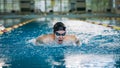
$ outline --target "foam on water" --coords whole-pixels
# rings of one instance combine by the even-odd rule
[[[103,68],[107,66],[108,68],[112,68],[113,67],[114,68],[114,61],[115,63],[113,56],[114,55],[91,55],[93,54],[84,55],[80,54],[82,55],[66,55],[65,58],[65,63],[67,68],[87,68],[85,67],[94,68],[92,67],[97,68],[101,68],[102,67]]]
[[[36,38],[32,38],[34,39],[31,39],[25,42],[28,43],[33,43],[31,44],[36,45]]]

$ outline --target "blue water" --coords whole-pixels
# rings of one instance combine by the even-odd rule
[[[119,68],[120,66],[120,31],[97,25],[91,24],[78,20],[74,20],[66,18],[53,18],[49,17],[51,18],[40,18],[36,20],[18,28],[4,34],[0,36],[0,67],[7,68]],[[60,46],[53,45],[49,44],[51,45],[38,46],[33,44],[33,42],[29,42],[41,35],[44,34],[49,34],[53,32],[52,29],[53,26],[55,22],[60,21],[64,22],[67,28],[67,33],[70,34],[75,34],[79,39],[81,43],[79,46],[74,46],[69,44],[67,45],[58,45]]]

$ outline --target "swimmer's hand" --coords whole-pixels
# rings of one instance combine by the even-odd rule
[[[77,39],[75,43],[78,45],[80,45],[80,41]]]

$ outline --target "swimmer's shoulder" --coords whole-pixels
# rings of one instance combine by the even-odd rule
[[[69,40],[74,42],[79,45],[80,43],[80,42],[77,36],[75,35],[66,35],[66,40]]]
[[[48,35],[44,35],[43,38],[46,39],[54,40],[55,37],[54,34],[46,34]]]
[[[39,39],[43,39],[55,37],[54,36],[53,34],[44,34],[46,35],[42,35],[37,38]]]
[[[75,40],[77,37],[74,35],[66,35],[66,39],[70,39]]]
[[[38,43],[46,43],[53,40],[54,39],[54,35],[52,34],[45,34],[47,35],[42,35],[37,38],[36,41]]]

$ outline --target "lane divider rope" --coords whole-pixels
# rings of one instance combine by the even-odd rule
[[[76,19],[70,18],[73,20],[78,20],[82,21],[93,24],[99,25],[110,28],[117,30],[120,30],[120,27],[118,26],[112,25],[101,23],[88,21],[84,20]],[[110,19],[119,20],[120,20],[120,18],[113,18],[113,17]],[[103,19],[103,18],[102,17],[102,19]],[[107,17],[107,19],[108,19],[108,18]]]
[[[12,27],[5,28],[5,29],[0,31],[0,35],[5,34],[3,33],[8,32],[14,29],[24,25],[33,21],[37,19],[32,19],[18,24],[17,25],[13,25]],[[105,24],[94,22],[87,21],[83,20],[80,21],[83,21],[94,24],[99,25],[100,25],[114,29],[119,30],[120,30],[120,27],[118,26],[116,26]],[[120,18],[116,18],[119,20]]]
[[[106,24],[100,23],[95,22],[85,21],[86,22],[94,24],[103,26],[111,28],[116,30],[120,30],[120,27],[118,26]]]
[[[19,27],[31,22],[36,20],[37,19],[33,19],[26,21],[12,26],[4,29],[5,30],[0,30],[0,35],[5,34],[3,33],[8,32]]]
[[[70,18],[73,20],[78,20],[82,21],[93,24],[99,25],[110,28],[117,30],[120,30],[120,27],[118,26],[112,25],[101,23],[88,21],[84,20],[76,19]],[[120,20],[120,18],[111,18],[114,19]]]

